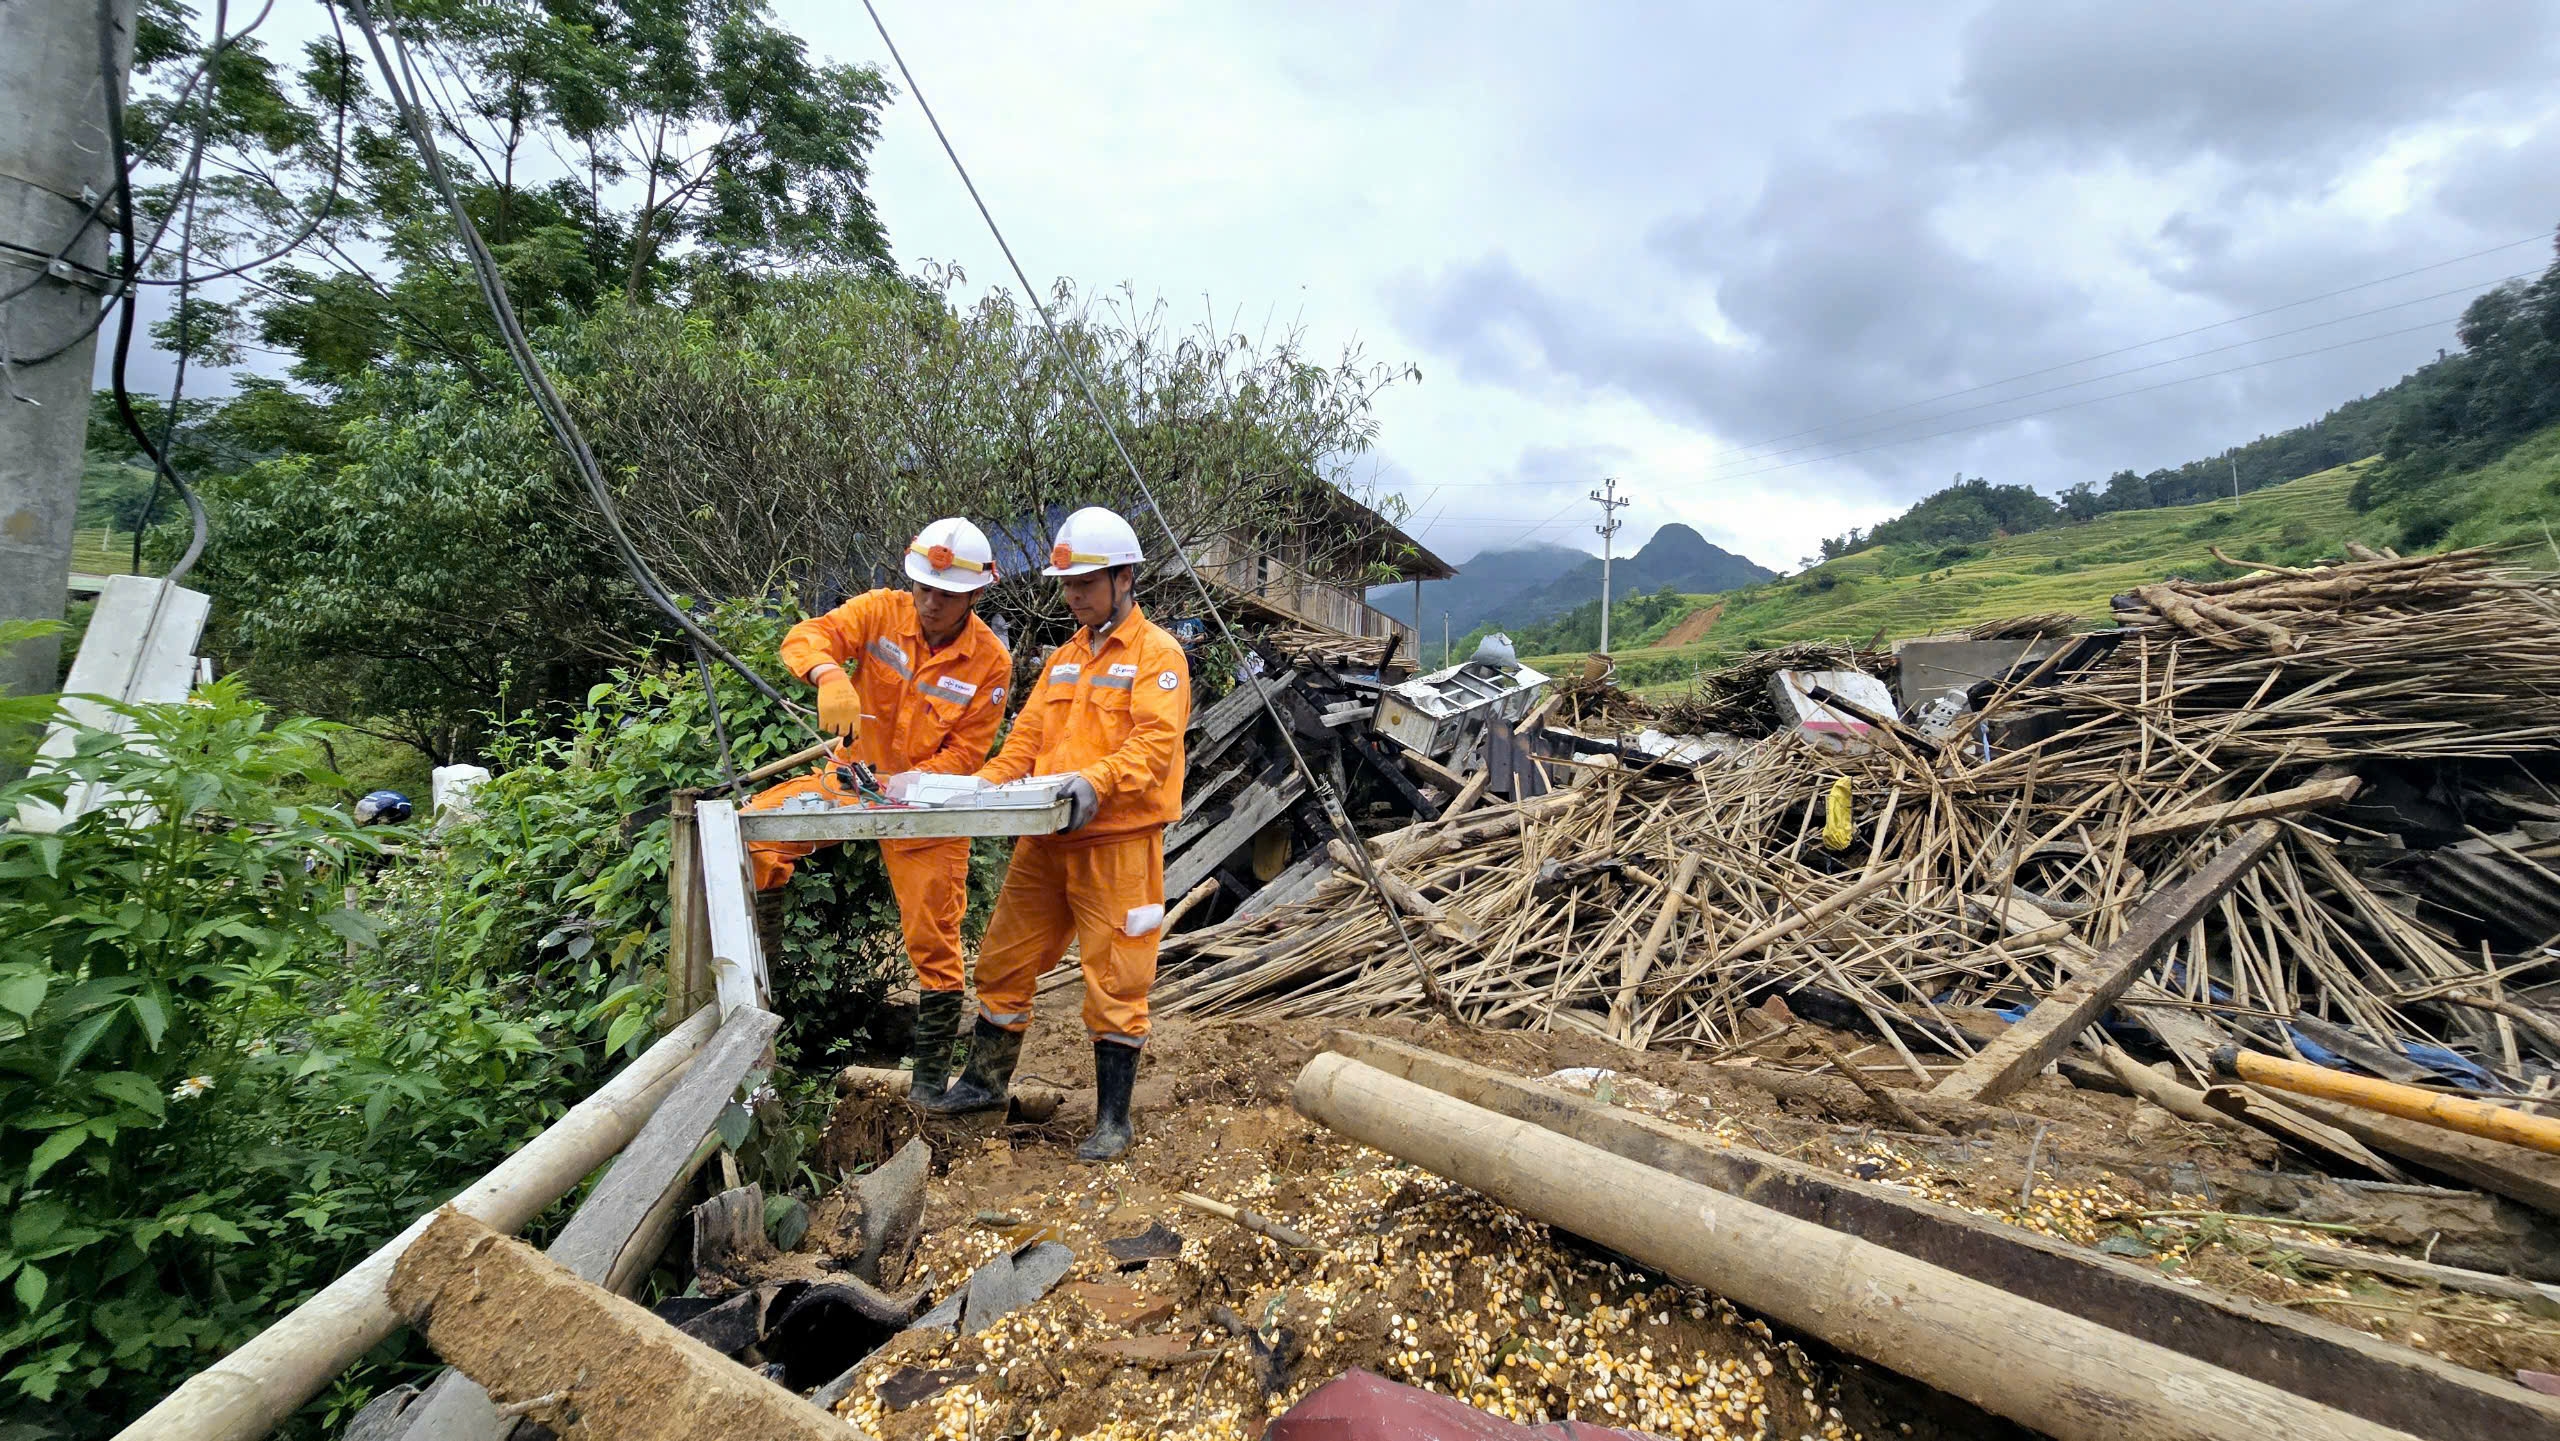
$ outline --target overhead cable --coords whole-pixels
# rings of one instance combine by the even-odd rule
[[[1203,605],[1222,638],[1239,657],[1247,654],[1216,602],[1215,596],[1190,560],[1178,535],[1120,434],[1119,420],[1102,404],[1080,358],[1066,342],[1040,292],[1034,288],[883,22],[874,0],[862,0],[885,47],[1028,300],[1032,304],[1054,349],[1065,363],[1077,389],[1107,435],[1147,507],[1166,536],[1170,554],[1199,593]],[[1426,999],[1454,1023],[1465,1024],[1414,944],[1402,912],[1387,895],[1363,840],[1353,827],[1341,797],[1311,767],[1268,690],[1249,666],[1239,665],[1241,682],[1250,688],[1280,736],[1304,785],[1319,798],[1321,811],[1355,861],[1368,892],[1395,929]]]

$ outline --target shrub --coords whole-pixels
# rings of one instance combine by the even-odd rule
[[[2409,513],[2402,518],[2400,530],[2400,548],[2404,550],[2423,550],[2433,547],[2449,533],[2457,522],[2457,518],[2451,511],[2434,507],[2424,507]]]

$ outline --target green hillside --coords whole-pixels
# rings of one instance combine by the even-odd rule
[[[2400,502],[2360,515],[2348,502],[2355,480],[2378,461],[2361,461],[2246,494],[2236,501],[2118,512],[2089,522],[1974,544],[1870,547],[1785,578],[1672,608],[1614,636],[1621,685],[1648,694],[1678,693],[1696,675],[1743,652],[1807,640],[1864,642],[1880,633],[1887,640],[1959,629],[1991,619],[2063,611],[2095,624],[2107,621],[2112,595],[2174,574],[2202,578],[2240,573],[2211,556],[2213,546],[2244,562],[2306,563],[2338,554],[2347,539],[2392,546],[2543,542],[2545,522],[2560,530],[2560,427],[2532,437],[2493,465],[2438,481]],[[1719,600],[1726,607],[1705,639],[1672,649],[1651,646],[1689,614]],[[1579,666],[1582,653],[1532,656],[1529,663],[1552,673]]]

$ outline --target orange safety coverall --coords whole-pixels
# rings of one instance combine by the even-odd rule
[[[1020,839],[980,948],[975,982],[981,1015],[994,1025],[1018,1032],[1029,1025],[1038,977],[1061,961],[1071,937],[1078,941],[1086,987],[1082,1019],[1097,1039],[1135,1047],[1144,1043],[1164,909],[1162,831],[1181,814],[1185,734],[1192,690],[1180,643],[1135,608],[1099,642],[1083,629],[1049,657],[999,756],[977,774],[999,785],[1031,775],[1083,774],[1100,800],[1094,819],[1076,833]]]
[[[903,590],[872,590],[793,627],[778,650],[784,665],[804,679],[821,664],[834,662],[851,678],[866,718],[850,750],[884,777],[909,770],[965,775],[984,762],[1001,721],[1011,664],[1009,652],[974,612],[952,643],[932,649],[922,635],[913,597]],[[904,941],[922,990],[957,991],[965,988],[960,932],[965,913],[969,842],[965,837],[878,842],[900,913]],[[757,889],[769,890],[787,883],[798,859],[819,849],[823,842],[754,842],[747,847]],[[839,805],[860,801],[835,781],[832,764],[759,793],[745,809],[765,811],[813,790]]]

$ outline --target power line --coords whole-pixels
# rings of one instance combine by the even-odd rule
[[[2517,240],[2226,319],[1933,396],[1824,423],[1735,447],[1734,451],[1752,452],[1784,440],[1926,406],[2125,354],[2324,300],[2527,245],[2550,242],[2555,232],[2547,230]]]
[[[1226,643],[1242,654],[1242,648],[1209,587],[1192,564],[1162,507],[1122,438],[1118,422],[1100,402],[1079,356],[1067,345],[1039,292],[1034,288],[886,28],[873,0],[862,1],[892,60],[1029,301],[1040,316],[1045,332],[1126,468],[1139,493],[1165,534],[1172,557],[1200,594],[1204,607]],[[1426,998],[1452,1021],[1464,1024],[1415,946],[1403,915],[1385,892],[1363,841],[1357,834],[1339,796],[1312,769],[1267,688],[1248,668],[1243,676],[1286,746],[1293,764],[1309,791],[1318,796],[1326,820],[1356,861],[1369,893],[1395,929]]]
[[[1918,436],[1907,437],[1831,454],[1811,457],[1714,477],[1718,482],[1736,480],[1996,426],[2203,380],[2237,373],[2382,340],[2438,329],[2458,317],[2447,318],[2203,373],[2056,405],[2014,416],[2006,416]]]
[[[2236,350],[2454,296],[2478,293],[2484,285],[2467,285],[2261,336],[2254,337],[2018,394],[1805,443],[1767,453],[1754,459],[1766,460],[1897,429],[1907,425],[1930,424],[1957,416],[2038,398]],[[2501,277],[2484,283],[2488,287],[2530,277],[2537,272],[2527,271]],[[1711,469],[1707,479],[1717,478]]]
[[[734,782],[736,771],[705,656],[716,658],[740,674],[757,691],[815,735],[798,708],[712,636],[664,590],[629,535],[595,457],[520,326],[494,258],[451,181],[422,110],[411,97],[416,82],[396,30],[391,43],[402,59],[396,67],[384,44],[368,0],[347,0],[347,6],[382,72],[383,83],[433,185],[453,219],[466,256],[503,343],[553,437],[568,456],[599,511],[619,555],[643,597],[670,619],[689,642],[705,685],[706,704],[720,748],[724,776]]]

